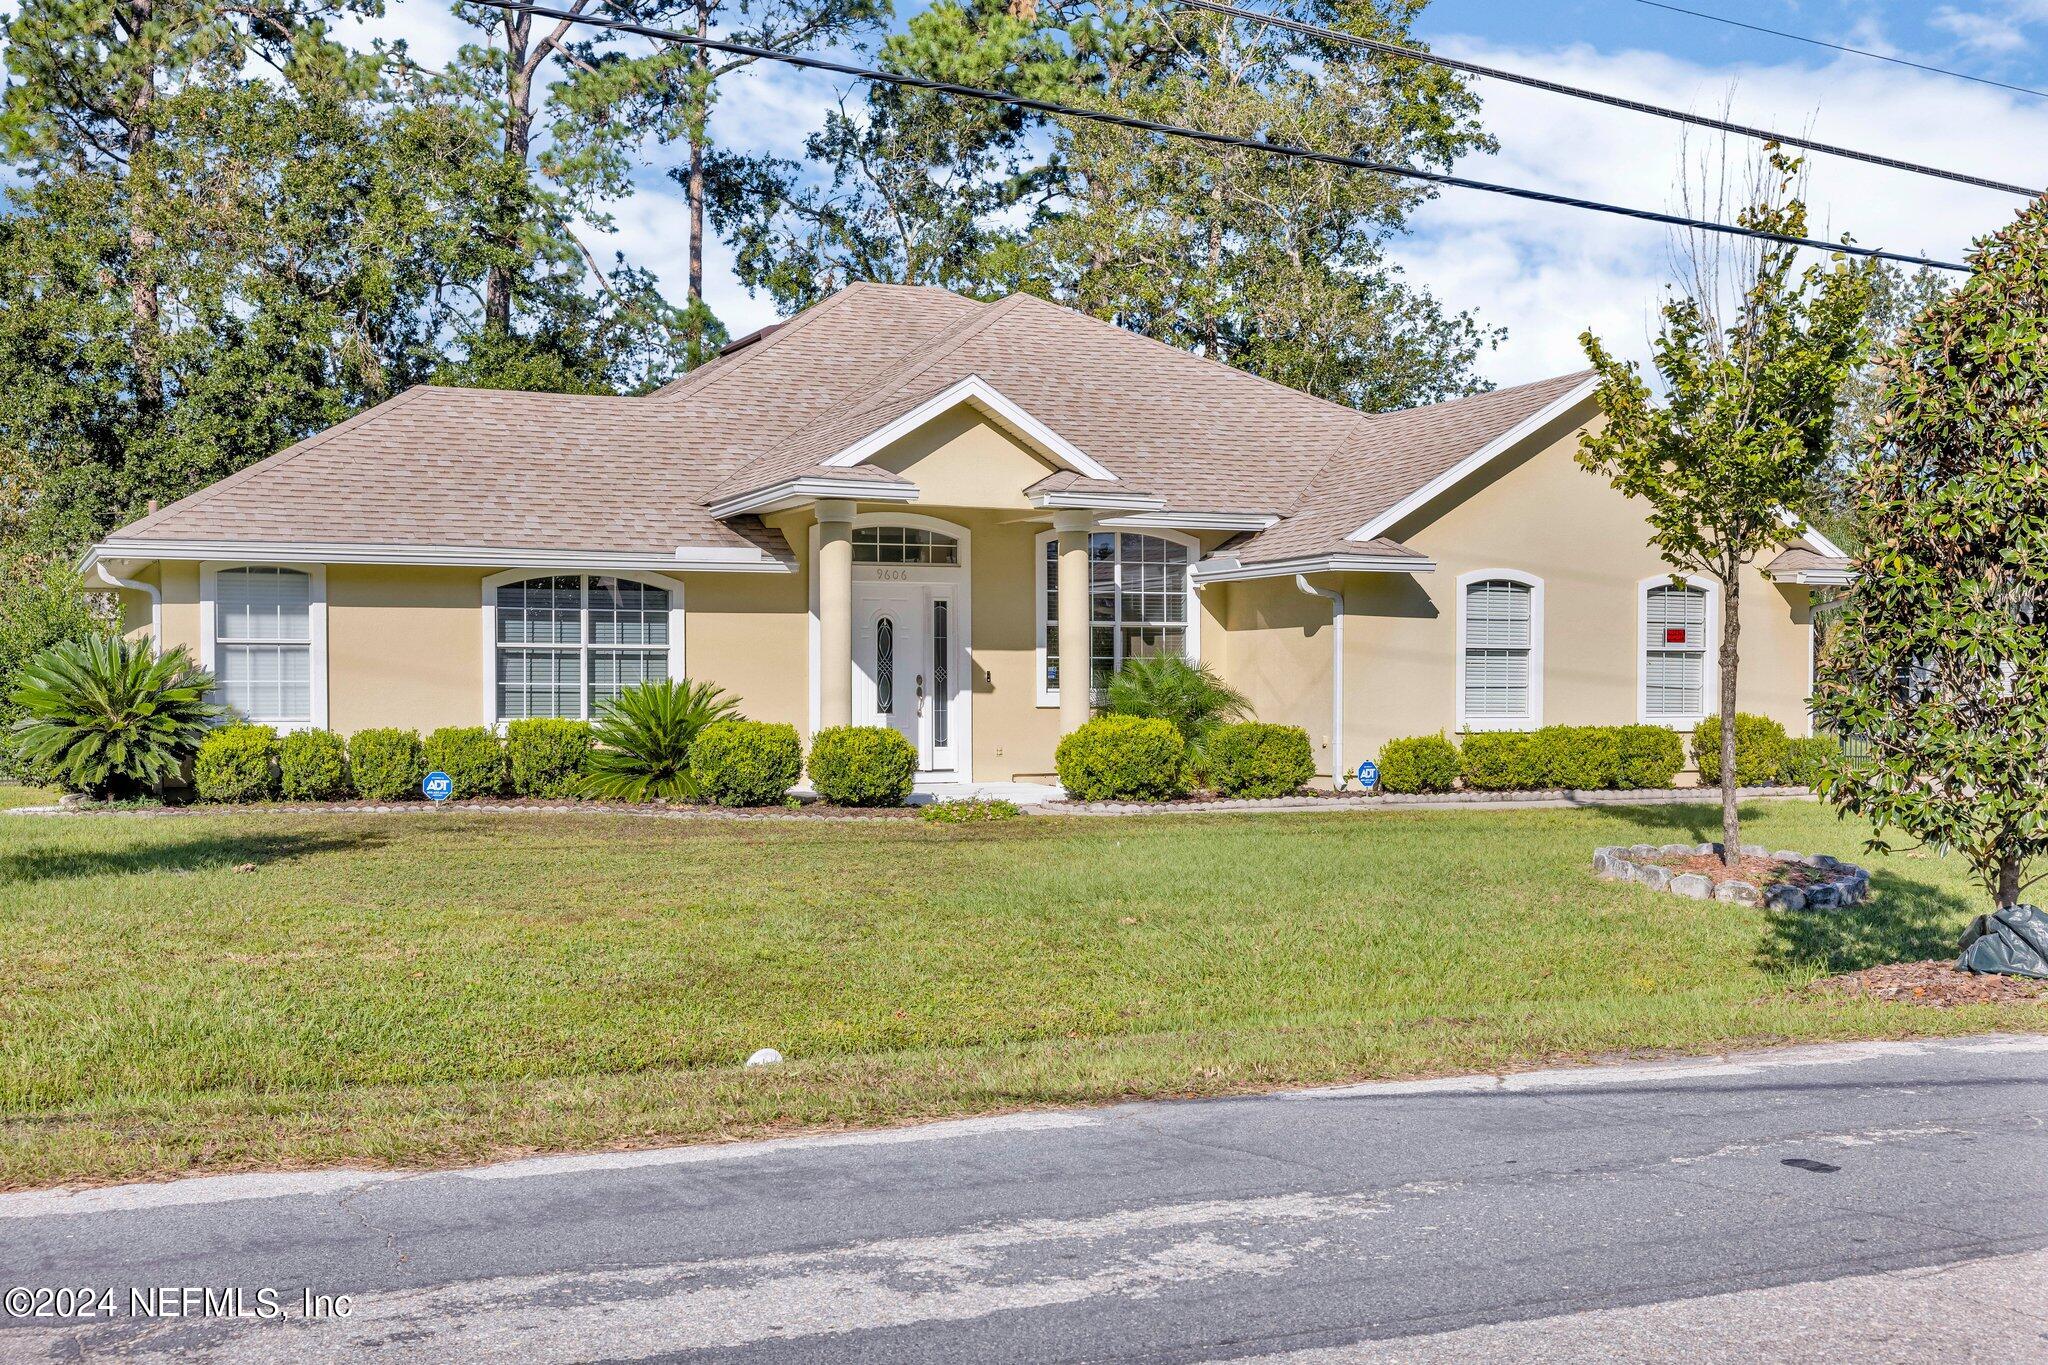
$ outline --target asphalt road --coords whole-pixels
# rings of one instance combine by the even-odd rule
[[[0,1285],[116,1291],[91,1321],[0,1317],[0,1359],[555,1360],[682,1358],[864,1361],[1268,1358],[1307,1360],[2048,1360],[2048,1036],[1800,1049],[1723,1058],[1035,1114],[820,1139],[542,1159],[433,1175],[350,1172],[216,1178],[111,1190],[0,1195]],[[218,1317],[180,1290],[240,1288],[244,1316]],[[272,1322],[264,1290],[287,1312]]]

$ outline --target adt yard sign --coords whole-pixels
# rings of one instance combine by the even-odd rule
[[[422,791],[427,798],[437,803],[446,801],[451,797],[453,785],[451,777],[443,771],[436,770],[425,777],[422,784]]]
[[[1360,763],[1356,771],[1359,783],[1362,789],[1371,790],[1377,787],[1379,780],[1379,769],[1377,763],[1371,760],[1367,760]]]

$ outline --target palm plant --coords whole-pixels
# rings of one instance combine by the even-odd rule
[[[1246,696],[1227,685],[1209,666],[1191,663],[1175,653],[1129,658],[1109,682],[1105,710],[1112,714],[1162,718],[1172,723],[1191,750],[1199,748],[1202,739],[1219,724],[1245,718],[1251,711]]]
[[[132,798],[182,777],[183,769],[211,727],[227,710],[205,699],[215,680],[180,647],[158,656],[119,637],[95,636],[51,646],[24,665],[10,700],[22,713],[9,728],[7,739],[16,761],[68,789],[102,799]]]
[[[737,701],[715,685],[683,679],[646,682],[624,690],[602,708],[592,728],[595,745],[584,775],[576,785],[577,794],[602,799],[635,801],[696,799],[701,793],[690,771],[690,748],[703,728],[714,721],[738,717]]]

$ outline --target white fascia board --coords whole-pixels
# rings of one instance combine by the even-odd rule
[[[1775,512],[1780,524],[1792,529],[1817,552],[1830,557],[1845,559],[1850,558],[1849,554],[1806,521],[1785,508],[1780,508]]]
[[[1164,507],[1164,499],[1145,494],[1093,491],[1053,491],[1032,494],[1029,499],[1033,506],[1044,509],[1063,509],[1141,512],[1154,512]]]
[[[962,403],[970,403],[1011,428],[1059,464],[1089,478],[1117,482],[1117,476],[976,375],[970,375],[899,416],[876,431],[820,462],[826,468],[857,466],[901,438]]]
[[[1362,542],[1379,538],[1404,519],[1508,452],[1546,425],[1567,413],[1593,395],[1598,389],[1598,379],[1589,378],[1465,458],[1430,482],[1373,518],[1346,538]]]
[[[1191,581],[1201,584],[1334,572],[1415,574],[1433,572],[1437,566],[1433,561],[1421,557],[1350,554],[1337,553],[1247,564],[1232,558],[1212,558],[1198,563],[1190,573]]]
[[[794,567],[758,549],[729,547],[682,547],[670,554],[430,545],[391,545],[350,543],[202,541],[122,541],[115,537],[92,547],[87,564],[109,559],[148,561],[230,561],[234,562],[575,569],[588,572],[627,571],[790,573]]]
[[[749,513],[780,511],[818,500],[846,500],[903,503],[915,502],[921,493],[914,483],[896,480],[838,479],[807,476],[784,481],[727,498],[710,506],[711,515],[721,520]]]
[[[1276,525],[1283,519],[1276,514],[1252,513],[1209,513],[1164,511],[1110,517],[1103,520],[1102,525],[1128,529],[1171,529],[1201,531],[1263,531]]]
[[[1774,581],[1809,586],[1850,586],[1857,580],[1857,574],[1852,570],[1805,570],[1782,576],[1772,576]]]

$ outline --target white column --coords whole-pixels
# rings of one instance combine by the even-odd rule
[[[1091,640],[1089,566],[1088,549],[1096,514],[1082,511],[1056,512],[1053,525],[1058,537],[1058,649],[1060,661],[1060,728],[1062,735],[1076,730],[1090,719]]]
[[[820,723],[824,728],[852,724],[853,615],[851,525],[856,505],[843,501],[819,501],[815,509],[819,525],[818,563],[820,638]]]

